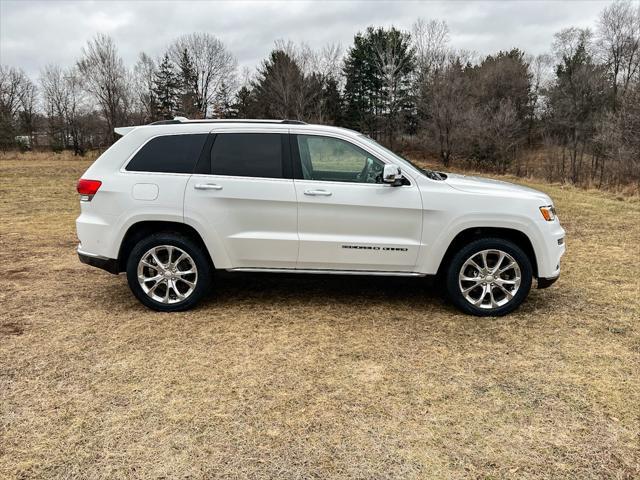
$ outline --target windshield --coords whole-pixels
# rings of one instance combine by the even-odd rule
[[[398,154],[385,147],[366,135],[360,133],[359,137],[368,143],[384,151],[400,162],[413,168],[417,170],[432,179],[438,180],[442,180],[446,178],[446,175],[441,173],[430,170],[419,166],[411,161],[405,157]]]

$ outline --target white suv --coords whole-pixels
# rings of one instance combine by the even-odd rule
[[[164,312],[190,309],[207,293],[214,270],[409,276],[435,276],[457,308],[474,315],[503,315],[515,309],[526,298],[535,277],[539,289],[551,285],[559,276],[565,233],[556,216],[551,199],[542,192],[504,182],[424,170],[359,133],[345,129],[290,121],[223,121],[175,119],[148,125],[115,129],[123,137],[98,158],[78,183],[82,211],[77,220],[80,261],[115,273],[126,272],[130,289],[144,305]]]

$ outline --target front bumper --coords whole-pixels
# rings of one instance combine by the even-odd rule
[[[119,267],[117,259],[108,258],[82,251],[80,245],[77,250],[78,256],[82,263],[102,269],[110,273],[115,274],[119,274]]]
[[[536,274],[539,279],[547,279],[547,281],[543,280],[542,283],[550,285],[552,279],[556,279],[560,274],[560,267],[561,259],[566,251],[566,232],[560,225],[558,220],[552,222],[540,221],[540,234],[533,243],[538,268]]]
[[[559,275],[549,278],[538,277],[537,282],[537,287],[538,289],[542,289],[547,288],[554,284],[559,278]]]
[[[544,272],[539,270],[541,275],[537,279],[537,288],[542,289],[547,288],[554,284],[559,279],[560,273],[560,261],[566,250],[565,235],[564,229],[558,224],[552,234],[546,237],[546,253],[547,253],[545,266],[554,265],[556,266],[550,268],[546,268]]]

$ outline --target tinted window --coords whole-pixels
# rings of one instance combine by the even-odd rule
[[[298,135],[297,140],[302,170],[303,178],[309,180],[336,181],[363,183],[382,183],[382,173],[384,164],[367,152],[359,147],[343,140],[329,137],[306,135]]]
[[[207,136],[206,134],[185,134],[183,135],[173,135],[161,136],[153,138],[140,149],[126,167],[127,171],[161,172],[166,173],[192,173],[201,151]]]
[[[211,173],[218,175],[273,178],[283,178],[282,145],[281,134],[243,133],[229,133],[227,134],[217,134],[211,152]]]

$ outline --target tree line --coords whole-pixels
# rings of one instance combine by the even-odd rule
[[[238,69],[236,59],[221,40],[209,33],[192,33],[175,39],[159,59],[141,52],[133,68],[126,67],[112,38],[100,33],[88,42],[73,66],[46,65],[37,79],[30,79],[19,67],[0,66],[0,149],[46,147],[83,154],[88,149],[106,146],[116,140],[113,128],[182,116],[190,118],[263,118],[294,119],[353,128],[395,149],[448,166],[452,164],[483,170],[542,176],[549,180],[611,188],[640,185],[640,6],[627,0],[614,2],[602,10],[594,29],[569,27],[556,33],[549,54],[533,56],[515,48],[483,56],[452,48],[446,22],[417,20],[410,31],[372,26],[354,36],[353,43],[345,50],[335,43],[315,51],[305,44],[279,41],[254,72]]]

